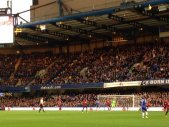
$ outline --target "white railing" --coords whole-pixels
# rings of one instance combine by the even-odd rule
[[[38,111],[39,109],[39,107],[5,107],[5,111]],[[131,107],[126,108],[120,107],[114,107],[116,108],[112,108],[111,111],[139,111],[139,107],[133,107],[135,108]],[[63,107],[62,110],[65,111],[82,111],[82,107]],[[88,107],[88,111],[108,111],[107,107],[101,107],[97,109],[96,107]],[[164,107],[152,107],[148,108],[148,111],[164,111],[163,108]],[[44,107],[44,110],[47,111],[59,111],[59,107]]]

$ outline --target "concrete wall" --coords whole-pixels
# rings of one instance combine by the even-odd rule
[[[95,10],[107,8],[112,7],[119,6],[121,2],[121,0],[62,0],[68,8],[71,8],[75,10],[77,10],[72,13],[83,12]],[[60,16],[59,15],[58,10],[58,5],[57,0],[39,0],[39,4],[31,7],[31,9],[37,7],[42,6],[42,5],[50,3],[55,1],[56,2],[52,4],[47,6],[36,9],[31,11],[31,21],[34,21],[47,19]],[[68,13],[64,12],[65,15],[68,15],[66,14]]]
[[[47,6],[46,6],[33,10],[30,11],[31,19],[30,17],[31,21],[33,21],[42,20],[58,16],[58,9],[57,5],[58,6],[57,2],[52,4],[51,4]],[[34,6],[31,6],[31,9],[36,8],[49,3],[56,1],[57,0],[39,0],[39,4]]]
[[[95,10],[100,9],[112,7],[119,6],[121,2],[121,0],[63,0],[64,3],[70,7],[78,11],[82,12]]]

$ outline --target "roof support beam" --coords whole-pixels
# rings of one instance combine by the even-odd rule
[[[63,29],[72,31],[78,33],[83,34],[88,36],[89,38],[94,37],[106,40],[108,39],[112,39],[110,38],[112,37],[101,34],[86,30],[79,28],[73,28],[73,27],[69,25],[61,24],[57,25],[56,23],[52,23],[52,25],[57,26],[55,27],[62,28]]]
[[[15,36],[28,40],[28,41],[32,41],[38,43],[42,43],[43,42],[44,43],[52,39],[45,37],[31,34],[23,32],[21,33],[19,33]]]
[[[110,26],[108,26],[104,24],[98,24],[97,22],[84,19],[80,18],[82,19],[75,19],[78,21],[83,24],[96,27],[98,29],[105,29],[112,32],[116,32],[119,30],[117,28]]]
[[[149,31],[154,32],[152,31],[157,30],[153,27],[149,26],[146,25],[133,20],[134,21],[126,21],[126,19],[122,17],[116,16],[118,15],[109,14],[108,18],[111,19],[115,20],[116,21],[120,22],[124,24],[128,24],[133,26],[139,29],[143,30],[143,28],[148,30]],[[116,25],[111,25],[114,26]]]
[[[73,36],[66,34],[62,33],[49,30],[47,29],[43,30],[39,29],[41,28],[31,27],[32,30],[39,32],[43,34],[46,34],[58,37],[63,38],[63,40],[69,41],[70,40],[82,41],[86,41],[86,39],[82,38],[77,37],[79,38],[75,37],[77,36]]]
[[[83,24],[96,27],[97,28],[93,30],[102,29],[104,29],[109,31],[110,32],[115,32],[121,34],[127,39],[126,35],[122,33],[123,32],[119,29],[117,29],[117,28],[113,26],[109,26],[104,24],[98,24],[97,22],[84,19],[75,19],[78,21],[82,23]]]
[[[126,23],[133,22],[140,22],[140,21],[152,19],[150,16],[149,17],[145,17],[138,19],[131,20],[127,21],[125,21]],[[113,24],[113,26],[125,24],[122,22],[118,22],[120,23]],[[157,18],[161,17],[158,15],[156,15]],[[135,10],[130,10],[135,12],[137,11]],[[139,14],[143,12],[137,12]],[[163,15],[166,15],[164,13],[163,13]],[[163,17],[165,16],[162,16],[162,18]],[[144,16],[146,16],[145,14]]]
[[[58,6],[59,17],[63,16],[63,11],[62,4],[62,0],[57,0]]]
[[[136,8],[135,10],[140,14],[144,15],[142,16],[147,16],[156,20],[161,21],[167,23],[169,23],[169,18],[167,18],[163,16],[158,16],[157,14],[153,14],[151,11],[147,11],[142,8]]]
[[[70,36],[65,34],[60,33],[46,29],[44,30],[39,29],[41,28],[31,27],[32,30],[39,32],[43,34],[46,34],[55,36],[60,37],[66,40],[68,38],[70,38]]]

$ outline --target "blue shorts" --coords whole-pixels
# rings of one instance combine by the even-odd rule
[[[147,107],[142,107],[141,110],[142,108],[142,112],[146,112],[147,111]]]

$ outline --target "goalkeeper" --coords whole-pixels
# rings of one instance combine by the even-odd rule
[[[115,108],[116,104],[116,100],[112,100],[111,107],[114,108]]]

